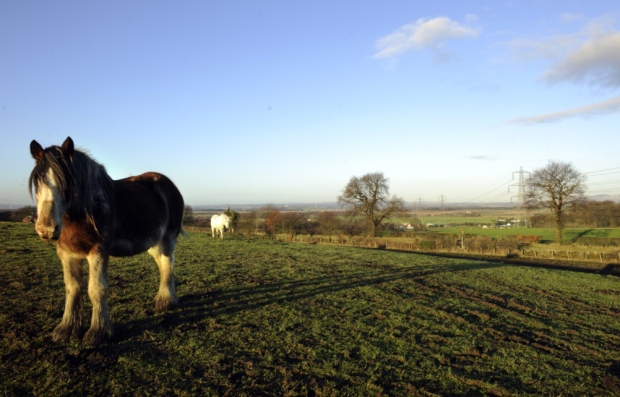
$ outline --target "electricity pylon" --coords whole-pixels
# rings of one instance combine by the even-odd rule
[[[528,215],[527,210],[526,199],[525,174],[531,174],[527,171],[524,171],[521,166],[520,169],[521,170],[513,172],[513,181],[515,174],[519,174],[519,181],[517,184],[509,185],[509,193],[510,191],[510,187],[517,186],[518,189],[516,198],[517,202],[517,216],[522,218],[522,222],[523,221],[526,228],[531,226]],[[511,203],[513,197],[516,197],[511,195]],[[520,223],[521,219],[518,220]]]

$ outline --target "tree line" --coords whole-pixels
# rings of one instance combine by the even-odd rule
[[[325,212],[318,214],[316,220],[306,219],[307,215],[297,212],[281,212],[269,206],[258,212],[252,212],[240,219],[239,230],[261,231],[270,236],[280,232],[293,236],[303,232],[310,235],[319,233],[331,236],[336,233],[354,235],[365,232],[371,237],[375,237],[383,222],[393,216],[403,216],[408,212],[403,199],[394,195],[390,197],[388,180],[381,171],[358,176],[353,176],[345,186],[341,194],[337,199],[350,220],[345,222],[333,212]],[[586,176],[577,170],[569,163],[550,161],[545,167],[535,170],[527,181],[523,202],[529,210],[546,210],[541,214],[534,215],[531,220],[533,226],[552,226],[555,230],[555,242],[562,244],[563,229],[568,225],[575,226],[584,225],[588,227],[615,227],[620,224],[619,213],[619,205],[613,202],[598,202],[590,201],[585,198],[585,184]],[[414,218],[411,223],[416,225],[419,221]],[[364,219],[363,223],[359,223],[359,218]]]
[[[347,212],[339,210],[329,210],[317,212],[307,211],[293,211],[281,210],[270,204],[259,209],[240,213],[233,212],[236,216],[233,226],[235,233],[243,235],[252,235],[259,234],[273,237],[279,234],[283,234],[293,237],[300,235],[307,235],[312,236],[316,235],[331,236],[345,235],[350,237],[370,234],[371,230],[369,225],[360,217],[350,217]],[[192,214],[184,219],[184,225],[209,228],[209,217],[200,217],[194,216],[192,206],[186,206],[186,213]],[[389,222],[385,222],[378,226],[376,230],[384,233],[397,231],[398,225]],[[419,218],[412,216],[411,222],[417,224],[416,229],[421,231],[424,227]]]
[[[602,201],[584,200],[569,210],[565,215],[565,226],[574,227],[605,228],[611,228],[620,227],[620,204],[610,200]],[[554,220],[549,213],[539,213],[530,217],[531,227],[554,227]]]
[[[301,233],[313,235],[319,233],[330,236],[337,233],[351,235],[365,233],[371,237],[376,237],[378,231],[386,229],[382,225],[389,217],[406,215],[408,211],[402,198],[389,194],[389,182],[382,172],[372,172],[359,177],[353,175],[336,200],[342,206],[344,214],[349,215],[347,222],[334,212],[325,211],[317,215],[315,219],[308,219],[306,214],[298,212],[282,212],[269,205],[260,210],[247,213],[242,217],[237,213],[228,209],[226,213],[233,218],[233,228],[244,233],[254,233],[261,232],[271,236],[277,233],[285,233],[294,236]],[[550,161],[546,166],[534,171],[526,182],[526,190],[523,203],[531,210],[543,210],[547,212],[531,216],[532,227],[551,226],[555,228],[555,241],[561,244],[563,230],[567,225],[593,227],[616,227],[620,225],[619,204],[610,201],[602,202],[589,201],[584,197],[586,176],[577,170],[569,163]],[[10,220],[19,221],[33,215],[33,207],[25,207],[17,211],[8,211],[0,212],[0,220]],[[191,206],[187,206],[184,219],[185,224],[190,225],[208,221],[195,219]],[[419,224],[413,217],[411,224]]]

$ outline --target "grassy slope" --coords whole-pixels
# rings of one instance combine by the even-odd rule
[[[117,335],[110,345],[85,349],[78,341],[65,345],[51,344],[50,332],[62,316],[64,294],[60,266],[52,247],[38,240],[29,225],[0,224],[0,394],[67,395],[71,394],[108,395],[176,394],[180,395],[265,394],[370,395],[385,394],[496,395],[560,395],[609,394],[620,374],[620,286],[614,277],[441,258],[404,253],[238,239],[214,240],[204,234],[191,233],[189,239],[181,239],[177,254],[177,278],[181,307],[164,315],[153,314],[153,300],[157,287],[156,265],[148,255],[112,260],[110,267],[110,302]]]

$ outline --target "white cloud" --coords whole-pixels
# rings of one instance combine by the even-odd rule
[[[583,81],[588,82],[594,85],[605,87],[620,87],[620,32],[613,32],[591,38],[584,42],[575,50],[568,53],[565,57],[544,73],[544,79],[551,83],[556,83],[564,81],[570,81],[579,82]]]
[[[615,97],[605,101],[590,105],[552,113],[528,117],[521,117],[507,121],[507,123],[512,124],[528,125],[555,122],[568,118],[577,117],[589,117],[620,112],[620,97]]]
[[[381,38],[376,41],[376,47],[378,51],[374,56],[375,58],[382,59],[395,57],[406,52],[428,49],[445,57],[445,54],[440,54],[442,45],[449,40],[478,36],[480,29],[462,25],[446,17],[439,17],[432,19],[419,19],[414,23],[406,24],[387,36]],[[470,23],[476,22],[478,18],[474,15],[468,15],[466,19]]]
[[[472,155],[467,157],[467,158],[473,160],[480,160],[487,161],[494,160],[494,157],[489,156],[485,155]]]
[[[520,60],[529,61],[546,60],[551,62],[550,67],[541,75],[541,79],[550,84],[557,84],[563,82],[584,83],[605,89],[616,89],[620,87],[620,32],[615,27],[617,18],[607,15],[602,17],[588,21],[581,30],[570,34],[558,35],[536,40],[530,39],[520,39],[509,43],[515,50]],[[555,122],[574,117],[591,117],[620,112],[620,96],[605,101],[585,106],[551,113],[527,117],[520,117],[507,121],[507,123],[525,125]],[[564,14],[563,19],[568,22],[580,21],[581,16]]]
[[[553,84],[564,82],[588,83],[602,88],[615,88],[620,87],[620,32],[614,28],[617,19],[607,16],[589,21],[582,30],[575,33],[548,37],[543,39],[518,39],[511,42],[510,46],[516,51],[518,59],[527,61],[540,60],[550,60],[552,65],[541,75],[542,79],[548,83]],[[563,19],[568,20],[569,16],[565,14]],[[576,16],[571,16],[572,20],[576,20]]]

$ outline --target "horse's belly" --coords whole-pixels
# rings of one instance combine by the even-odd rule
[[[150,247],[143,244],[135,244],[134,242],[127,240],[118,240],[110,247],[109,251],[111,256],[120,257],[136,255],[149,249]]]
[[[159,243],[163,236],[163,228],[155,232],[145,235],[139,237],[135,236],[118,236],[109,248],[110,255],[118,257],[135,255],[146,251]]]

